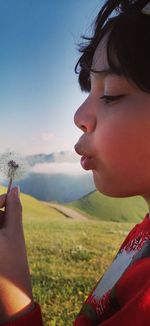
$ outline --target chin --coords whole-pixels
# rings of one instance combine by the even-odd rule
[[[101,181],[103,180],[96,175],[98,174],[93,173],[93,178],[96,189],[96,190],[105,195],[110,197],[114,197],[114,192],[112,188],[110,188],[110,183],[108,184],[107,182]]]
[[[104,195],[109,196],[107,197],[119,198],[123,198],[130,197],[138,195],[137,193],[133,193],[132,194],[131,189],[127,191],[128,190],[122,189],[118,184],[118,188],[117,185],[113,182],[106,182],[98,177],[98,176],[93,173],[93,178],[96,189],[98,191]]]

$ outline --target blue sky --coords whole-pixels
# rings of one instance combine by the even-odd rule
[[[9,148],[24,154],[49,153],[54,151],[67,150],[73,150],[74,145],[81,133],[77,129],[73,123],[73,115],[78,107],[86,97],[87,95],[80,91],[74,69],[75,64],[79,56],[77,49],[77,44],[80,40],[81,34],[89,34],[90,26],[102,3],[102,0],[93,0],[91,1],[83,0],[0,0],[0,153]]]

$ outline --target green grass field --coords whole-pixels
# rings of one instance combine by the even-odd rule
[[[148,211],[148,207],[146,201],[140,196],[136,196],[125,198],[117,198],[109,197],[97,191],[94,191],[89,194],[76,201],[74,201],[66,205],[86,214],[89,219],[91,219],[118,222],[129,222],[138,223]]]
[[[42,203],[35,199],[25,194],[21,194],[21,199],[23,207],[24,226],[28,257],[35,301],[39,302],[41,306],[43,314],[44,325],[49,325],[53,326],[58,325],[71,326],[82,305],[83,302],[88,294],[102,275],[111,262],[119,248],[121,243],[133,225],[130,223],[123,223],[89,220],[83,222],[66,218],[60,213],[49,207],[46,203]],[[1,193],[6,192],[1,187]]]
[[[130,229],[131,225],[108,222],[94,222],[90,221],[82,222],[66,219],[54,211],[51,211],[49,216],[40,216],[35,218],[25,219],[25,231],[29,261],[31,272],[35,299],[41,304],[44,318],[46,325],[71,325],[83,302],[88,294],[105,270],[115,255],[119,245]]]

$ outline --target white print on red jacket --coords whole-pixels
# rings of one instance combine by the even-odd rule
[[[109,303],[109,297],[111,290],[118,280],[129,266],[134,262],[139,259],[150,256],[150,233],[146,231],[141,230],[136,236],[136,237],[132,239],[123,247],[119,251],[111,265],[106,272],[99,282],[92,294],[88,298],[86,302],[92,305],[98,315],[101,316],[103,315]]]

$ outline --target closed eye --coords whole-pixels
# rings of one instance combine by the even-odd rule
[[[108,104],[117,100],[125,96],[124,94],[120,94],[122,95],[114,96],[104,95],[101,97],[100,98],[101,100],[105,100],[105,103]]]

